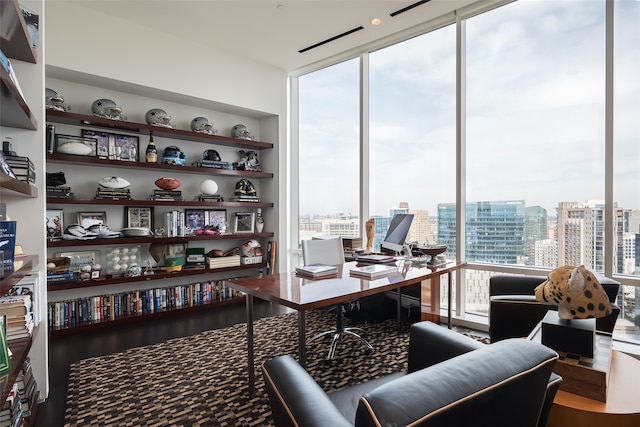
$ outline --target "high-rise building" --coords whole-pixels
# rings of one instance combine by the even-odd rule
[[[531,206],[525,208],[525,249],[526,265],[538,265],[535,260],[536,242],[547,239],[548,233],[548,222],[547,217],[548,217],[546,209],[539,206]]]
[[[524,224],[525,220],[524,200],[514,200],[512,201],[491,201],[470,203],[466,203],[466,259],[470,261],[477,261],[501,264],[519,264],[523,261],[525,250]],[[438,204],[438,243],[448,245],[447,254],[455,255],[456,233],[456,205],[452,203]]]

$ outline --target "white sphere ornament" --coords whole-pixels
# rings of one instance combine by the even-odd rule
[[[203,194],[208,195],[213,195],[217,194],[218,189],[218,185],[217,184],[214,180],[210,179],[205,179],[200,185],[200,190]]]

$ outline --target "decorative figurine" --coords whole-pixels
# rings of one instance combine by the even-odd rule
[[[194,132],[206,134],[213,135],[217,134],[217,129],[214,128],[212,123],[207,118],[203,117],[195,117],[191,122],[190,126],[192,131]]]
[[[258,233],[262,233],[264,226],[264,220],[262,216],[262,210],[261,208],[257,208],[256,219],[256,230]]]
[[[370,254],[372,252],[373,240],[374,240],[375,224],[374,219],[368,219],[365,224],[366,232],[366,236],[367,240],[365,252],[366,254]]]
[[[241,124],[235,124],[231,129],[231,137],[240,139],[253,140],[254,138],[249,129],[245,125]]]
[[[102,98],[104,99],[99,99],[93,102],[92,107],[92,113],[94,116],[101,117],[113,120],[120,120],[124,121],[128,118],[120,113],[122,113],[122,108],[118,106],[113,100]]]
[[[45,88],[45,109],[51,109],[62,112],[67,112],[71,110],[71,107],[67,104],[64,103],[64,98],[58,94],[55,90],[49,88]]]
[[[147,124],[155,126],[170,128],[172,129],[175,128],[175,125],[171,123],[171,116],[167,114],[167,112],[161,109],[155,108],[146,112],[145,119]]]
[[[572,266],[562,266],[551,271],[546,281],[535,288],[535,296],[538,301],[549,304],[556,304],[558,308],[558,317],[565,320],[593,318],[600,318],[609,315],[612,311],[608,297],[602,286],[593,273],[588,270],[583,265],[578,267]]]
[[[260,164],[257,152],[252,150],[248,151],[243,150],[239,150],[241,157],[238,162],[233,163],[233,168],[236,170],[261,171]]]

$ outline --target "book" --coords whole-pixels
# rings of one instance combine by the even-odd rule
[[[385,255],[357,255],[356,261],[360,263],[388,263],[393,262],[396,260],[393,256]]]
[[[337,274],[338,270],[336,266],[329,265],[317,263],[315,264],[311,264],[295,268],[296,274],[297,274],[309,277],[323,277]]]
[[[350,275],[370,279],[375,279],[387,276],[394,273],[398,273],[398,268],[395,266],[380,264],[371,264],[373,265],[368,265],[354,268],[350,270]]]

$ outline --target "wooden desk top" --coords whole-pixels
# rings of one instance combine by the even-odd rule
[[[356,262],[348,262],[338,267],[338,275],[325,278],[312,279],[299,276],[294,273],[285,273],[236,279],[232,279],[227,282],[231,287],[265,300],[274,302],[298,310],[306,310],[334,305],[361,297],[395,289],[416,283],[457,270],[466,266],[466,262],[461,261],[451,262],[436,268],[407,264],[401,260],[396,262],[399,272],[374,280],[363,279],[350,276],[349,270],[357,266]]]

